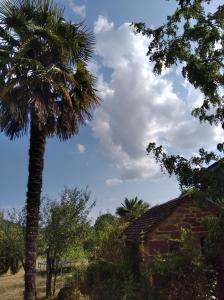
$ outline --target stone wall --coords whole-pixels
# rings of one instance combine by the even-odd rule
[[[180,237],[181,228],[187,228],[191,230],[197,237],[197,241],[198,245],[200,245],[204,236],[206,235],[206,230],[202,224],[202,219],[207,216],[217,214],[217,208],[211,204],[204,205],[203,207],[199,205],[195,199],[186,198],[175,210],[172,214],[165,219],[150,233],[145,237],[145,241],[140,250],[142,256],[146,262],[151,260],[154,255],[158,253],[165,253],[170,251],[171,244],[173,239]]]

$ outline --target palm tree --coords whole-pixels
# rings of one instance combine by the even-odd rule
[[[36,241],[38,233],[39,210],[46,139],[55,135],[61,140],[65,140],[77,134],[80,124],[84,124],[86,119],[90,119],[92,110],[99,102],[94,85],[95,78],[87,70],[87,63],[92,54],[94,42],[93,36],[84,29],[82,24],[74,24],[65,20],[63,16],[64,10],[50,0],[2,0],[0,6],[0,113],[0,129],[11,139],[19,137],[30,130],[29,171],[26,202],[26,231],[25,244],[26,248],[25,259],[25,287],[24,300],[34,300],[36,291],[35,280],[37,250]]]
[[[148,210],[150,206],[149,205],[147,202],[145,202],[137,197],[130,199],[127,198],[127,196],[124,200],[124,204],[123,202],[116,210],[116,214],[122,219],[128,222],[132,221],[137,218],[141,216],[142,214]]]

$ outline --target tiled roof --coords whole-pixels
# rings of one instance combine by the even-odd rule
[[[174,199],[167,202],[163,204],[155,206],[151,208],[140,217],[131,223],[127,228],[125,232],[127,242],[139,243],[141,238],[142,234],[148,233],[150,231],[159,223],[165,218],[170,215],[183,200],[183,196],[178,198]]]
[[[223,165],[224,159],[220,159],[220,160],[214,163],[208,167],[206,168],[209,170],[216,170],[220,165],[221,162]]]
[[[177,198],[169,201],[163,204],[155,206],[150,209],[146,212],[140,217],[131,223],[127,228],[125,232],[127,242],[139,243],[143,235],[149,232],[155,228],[155,226],[172,213],[181,202],[184,198],[184,196],[181,196]],[[209,170],[214,170],[219,166],[221,161],[223,161],[222,159],[214,163],[207,168]],[[211,201],[207,199],[210,203],[216,206],[218,206],[216,204]]]

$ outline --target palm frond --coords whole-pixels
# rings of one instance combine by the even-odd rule
[[[149,204],[140,199],[139,201],[138,197],[137,197],[130,199],[129,199],[126,197],[120,207],[117,208],[116,213],[118,216],[126,220],[127,221],[131,221],[139,217],[149,208]]]
[[[83,28],[83,24],[73,24],[64,20],[63,15],[63,8],[55,4],[50,0],[4,0],[0,5],[0,25],[2,29],[0,35],[4,36],[0,42],[0,80],[4,87],[1,92],[0,98],[4,102],[0,115],[1,129],[11,137],[18,136],[18,132],[23,134],[28,125],[23,122],[29,122],[30,111],[35,112],[35,121],[40,129],[44,127],[49,136],[55,134],[61,139],[66,139],[77,133],[80,124],[85,124],[86,119],[91,119],[93,110],[100,102],[95,87],[95,79],[87,69],[86,63],[92,54],[93,41],[92,35]],[[17,103],[13,104],[7,100],[12,98]],[[7,110],[6,103],[11,104]]]
[[[10,45],[12,46],[10,47],[16,46],[20,45],[19,44],[18,40],[17,40],[11,35],[10,34],[7,30],[0,26],[0,38],[4,39],[3,40],[2,44],[3,42],[4,44],[4,41]]]

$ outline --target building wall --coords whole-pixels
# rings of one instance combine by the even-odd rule
[[[191,230],[197,237],[197,242],[199,246],[203,238],[206,234],[206,230],[202,224],[202,219],[207,216],[217,214],[218,212],[216,208],[212,204],[208,204],[204,207],[200,207],[194,199],[186,198],[175,210],[172,214],[165,219],[150,233],[146,236],[144,244],[140,248],[140,254],[146,262],[150,262],[151,258],[155,255],[159,253],[165,253],[170,251],[170,245],[172,240],[176,238],[180,237],[181,228],[187,228]]]

